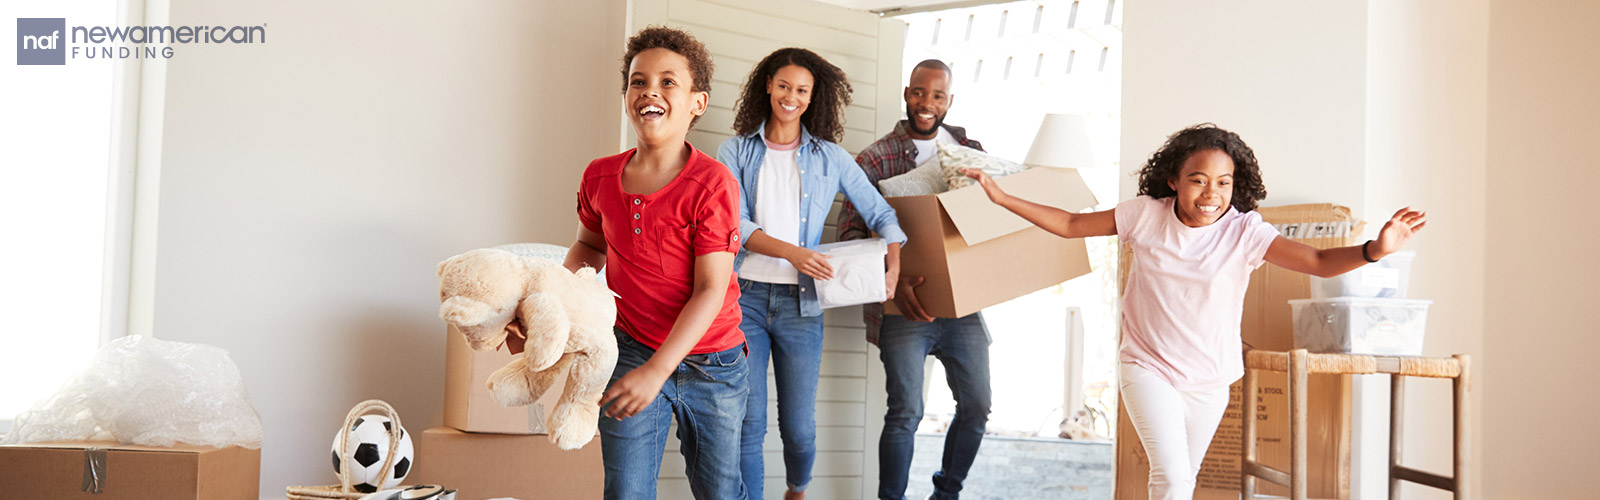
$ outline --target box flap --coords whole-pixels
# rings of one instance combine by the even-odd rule
[[[82,450],[90,448],[99,448],[116,451],[167,453],[203,453],[218,450],[223,448],[178,443],[170,447],[162,447],[126,444],[113,441],[51,441],[47,442],[26,443],[2,446],[17,448],[52,449],[73,449]]]
[[[980,186],[974,185],[936,195],[968,247],[1030,227],[1031,223],[990,201]],[[995,180],[1009,194],[1026,200],[1076,213],[1098,203],[1076,169],[1039,167]]]

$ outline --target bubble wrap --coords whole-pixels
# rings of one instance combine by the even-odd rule
[[[67,440],[111,439],[129,444],[166,447],[178,442],[212,446],[239,446],[258,450],[264,431],[258,414],[251,404],[238,368],[223,349],[207,345],[158,340],[144,336],[129,336],[114,340],[95,354],[88,368],[52,395],[17,417],[3,444]]]
[[[514,243],[498,246],[493,248],[507,251],[520,256],[550,260],[564,264],[569,248],[557,245],[542,243]],[[599,270],[596,279],[602,284],[606,284],[605,270]]]

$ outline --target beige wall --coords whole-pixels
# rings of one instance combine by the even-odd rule
[[[1465,352],[1483,361],[1484,259],[1485,170],[1484,143],[1486,129],[1489,0],[1415,0],[1400,2],[1368,1],[1365,196],[1369,238],[1375,237],[1382,223],[1399,207],[1412,206],[1429,211],[1430,223],[1408,248],[1419,253],[1411,273],[1410,297],[1434,300],[1428,314],[1424,354],[1442,356]],[[1452,467],[1451,384],[1441,381],[1415,379],[1407,383],[1404,465],[1449,476]],[[1387,498],[1389,377],[1373,375],[1356,377],[1355,465],[1361,469],[1354,496],[1367,499]],[[1447,493],[1407,482],[1400,493],[1406,500],[1451,498]],[[1474,438],[1482,439],[1482,422],[1473,428]],[[1472,411],[1484,408],[1481,390]],[[1475,463],[1482,464],[1481,446],[1475,452]]]
[[[164,339],[207,343],[228,349],[240,367],[265,425],[261,492],[281,499],[284,485],[334,482],[325,454],[344,414],[361,399],[380,398],[394,404],[413,433],[440,423],[444,335],[437,311],[435,263],[470,248],[525,241],[570,242],[574,229],[573,198],[581,170],[591,158],[616,151],[620,111],[618,62],[626,2],[482,2],[455,4],[413,1],[319,2],[217,2],[172,0],[172,24],[268,24],[268,44],[252,46],[185,45],[169,64],[165,96],[153,334]]]
[[[1425,355],[1468,353],[1483,359],[1485,163],[1483,145],[1486,132],[1488,0],[1466,2],[1426,1],[1311,4],[1240,0],[1199,6],[1184,2],[1143,2],[1127,5],[1122,171],[1130,176],[1167,135],[1188,124],[1209,120],[1240,133],[1258,154],[1269,194],[1266,205],[1327,201],[1349,207],[1371,223],[1366,237],[1373,237],[1384,220],[1402,205],[1428,209],[1432,222],[1409,248],[1420,252],[1411,279],[1411,297],[1435,300],[1429,315]],[[1357,382],[1355,498],[1386,498],[1387,378],[1371,376]],[[1449,473],[1449,384],[1423,381],[1411,384],[1407,402],[1407,465]],[[1407,485],[1406,498],[1444,498],[1439,492]],[[1124,183],[1124,198],[1132,196],[1136,185]]]
[[[1593,22],[1600,18],[1600,4],[1587,0],[1552,1],[1493,0],[1491,7],[1488,74],[1487,187],[1481,201],[1486,208],[1487,244],[1485,351],[1480,390],[1484,397],[1484,499],[1593,498],[1600,432],[1594,421],[1600,410],[1594,354],[1600,351],[1600,330],[1593,319],[1600,273],[1594,257],[1600,240],[1594,220],[1595,186],[1600,186],[1600,166],[1593,151],[1600,134],[1600,59],[1594,55],[1600,39]]]

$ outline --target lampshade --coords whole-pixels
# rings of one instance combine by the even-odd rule
[[[1063,114],[1047,114],[1044,119],[1024,161],[1026,165],[1065,168],[1087,168],[1096,166],[1084,120],[1081,115]]]

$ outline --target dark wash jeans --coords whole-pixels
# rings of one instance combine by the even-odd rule
[[[915,433],[923,414],[923,370],[926,356],[933,355],[943,363],[949,386],[956,402],[956,414],[947,431],[940,469],[932,477],[935,499],[956,499],[976,456],[984,435],[992,399],[989,363],[990,338],[979,312],[960,318],[937,318],[932,323],[914,322],[897,315],[884,315],[878,345],[886,374],[888,408],[879,445],[880,474],[878,495],[881,500],[903,500],[914,450]]]

